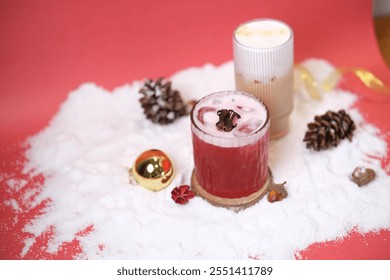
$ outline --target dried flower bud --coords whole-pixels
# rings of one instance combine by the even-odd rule
[[[268,201],[272,203],[277,201],[281,201],[283,198],[282,194],[281,194],[275,190],[270,190],[270,192],[268,194]]]
[[[174,188],[171,193],[171,196],[174,201],[179,204],[185,204],[191,199],[195,196],[195,194],[190,188],[190,186],[186,185],[182,185],[178,187],[176,187]]]
[[[286,180],[284,183],[278,184],[272,183],[268,190],[270,190],[268,194],[268,201],[272,203],[278,201],[280,201],[287,197],[288,194],[287,191],[284,186],[286,184]]]
[[[228,132],[232,131],[237,125],[235,122],[236,122],[236,117],[237,119],[241,118],[241,116],[233,110],[223,109],[222,109],[217,112],[217,113],[219,117],[219,121],[216,123],[217,129],[221,131]]]

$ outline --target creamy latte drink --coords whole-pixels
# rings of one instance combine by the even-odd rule
[[[240,91],[246,92],[254,95],[263,101],[269,109],[271,121],[270,136],[272,140],[286,134],[288,130],[289,118],[293,108],[293,66],[294,62],[293,47],[293,33],[291,28],[283,22],[271,19],[260,19],[247,22],[241,25],[234,31],[233,38],[234,55],[235,77],[236,89]]]

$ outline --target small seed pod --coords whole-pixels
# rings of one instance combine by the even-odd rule
[[[362,167],[356,167],[353,172],[351,178],[351,180],[355,183],[360,187],[365,185],[369,183],[374,179],[376,175],[373,169]]]
[[[268,196],[268,201],[272,203],[275,202],[280,201],[287,197],[288,194],[287,191],[284,186],[287,183],[285,182],[284,182],[280,184],[276,184],[274,183],[270,186]]]

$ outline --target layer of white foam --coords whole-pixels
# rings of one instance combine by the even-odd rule
[[[251,81],[256,80],[261,82],[261,84],[270,84],[274,79],[283,77],[292,73],[294,61],[294,39],[293,30],[286,24],[280,21],[272,19],[257,19],[242,24],[233,32],[233,42],[234,64],[236,74],[240,75],[245,79]]]
[[[234,34],[237,41],[241,44],[248,47],[257,48],[269,48],[276,47],[283,44],[288,41],[292,34],[288,26],[282,22],[270,19],[263,20],[258,20],[252,21],[245,23],[238,27]]]
[[[238,91],[226,91],[212,94],[203,98],[195,105],[192,116],[193,122],[193,130],[196,135],[203,140],[214,145],[225,147],[235,147],[247,145],[254,142],[264,135],[269,128],[269,122],[265,124],[267,120],[267,110],[264,104],[260,102],[254,97]],[[236,126],[232,131],[228,132],[218,130],[216,123],[220,120],[217,112],[222,109],[233,110],[241,116],[235,119]],[[203,116],[199,118],[200,114]]]

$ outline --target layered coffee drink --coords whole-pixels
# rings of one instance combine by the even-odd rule
[[[293,109],[293,66],[294,62],[293,45],[293,33],[291,28],[283,22],[271,19],[260,19],[247,22],[239,26],[234,32],[233,36],[235,79],[236,89],[240,91],[246,92],[254,95],[260,99],[267,105],[270,112],[271,123],[270,134],[271,140],[285,135],[288,131],[289,123],[289,116]]]

